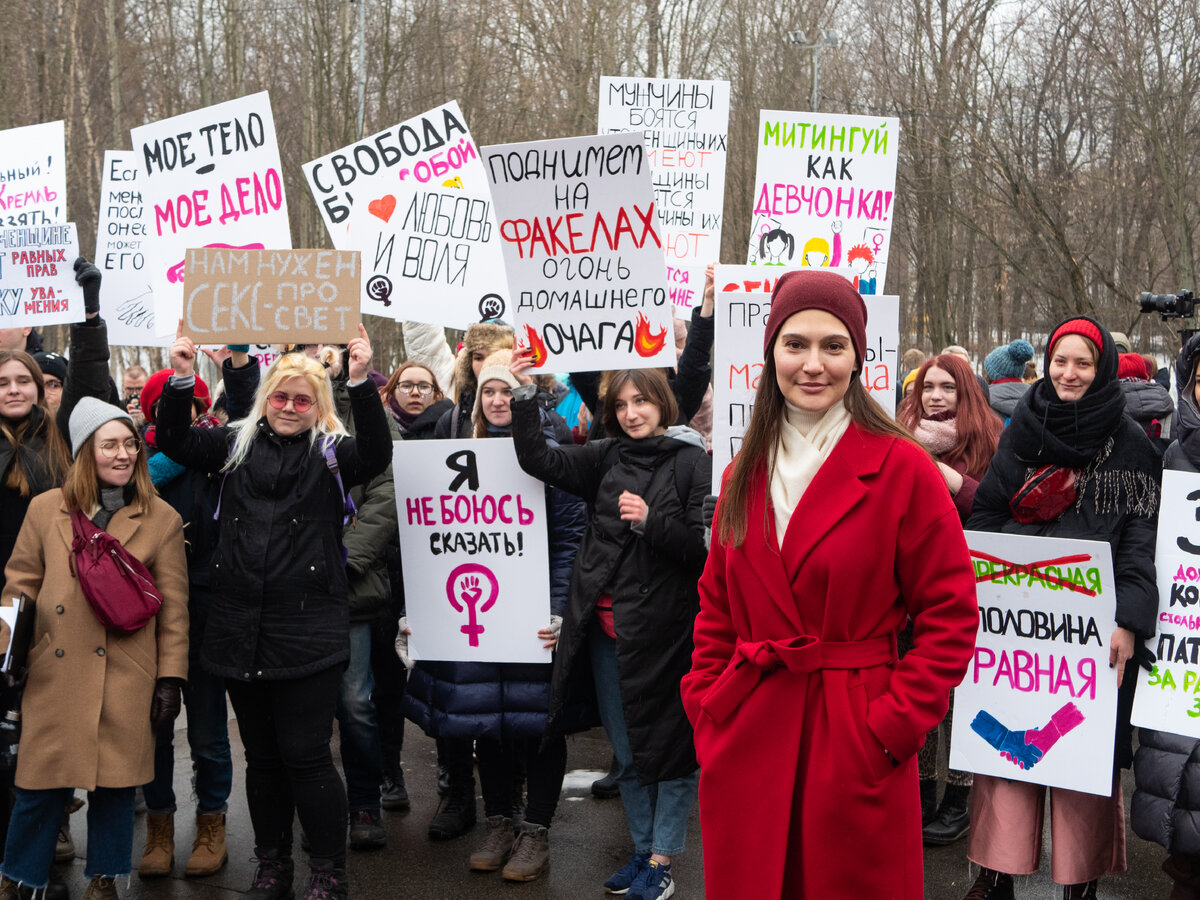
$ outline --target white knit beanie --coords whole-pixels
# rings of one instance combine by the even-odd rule
[[[133,428],[133,420],[127,412],[117,407],[93,397],[84,397],[75,406],[69,418],[69,429],[73,458],[77,455],[81,447],[96,430],[108,422],[121,419],[126,420]]]

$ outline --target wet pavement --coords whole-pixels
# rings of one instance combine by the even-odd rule
[[[480,821],[473,833],[455,840],[435,843],[427,840],[425,830],[437,807],[435,750],[433,742],[411,726],[407,729],[404,766],[413,809],[404,813],[383,812],[389,840],[387,850],[348,854],[351,897],[432,900],[579,898],[605,896],[601,883],[627,860],[631,848],[619,800],[597,801],[590,796],[589,784],[607,769],[610,750],[600,729],[568,740],[568,779],[551,833],[551,868],[548,877],[526,884],[505,883],[498,875],[468,872],[467,858],[483,835],[482,800],[478,801]],[[176,734],[176,790],[181,808],[176,817],[175,870],[170,878],[142,881],[135,874],[127,887],[119,882],[120,897],[135,900],[225,900],[240,897],[254,873],[253,842],[245,801],[240,743],[234,747],[235,778],[228,819],[229,864],[215,877],[185,880],[182,875],[194,834],[189,761],[184,730]],[[1101,881],[1100,898],[1167,898],[1171,883],[1160,871],[1162,849],[1139,839],[1129,830],[1128,874]],[[965,856],[965,840],[949,847],[928,849],[925,854],[926,899],[961,900],[975,878]],[[674,862],[677,900],[704,898],[698,818],[694,812],[688,835],[688,851]],[[71,817],[79,859],[61,868],[76,900],[85,892],[82,857],[86,852],[86,813],[80,812]],[[1049,881],[1047,835],[1041,873],[1017,881],[1017,898],[1060,898],[1062,892]],[[134,865],[140,860],[145,831],[144,817],[139,817],[135,832]],[[754,828],[754,798],[747,798],[746,827]],[[297,847],[297,884],[306,872],[302,854]],[[1132,776],[1126,772],[1124,787],[1127,808],[1132,789]],[[870,848],[863,848],[863,865],[871,865]],[[230,721],[231,736],[236,742],[236,724]],[[712,898],[716,900],[759,900],[755,898]]]

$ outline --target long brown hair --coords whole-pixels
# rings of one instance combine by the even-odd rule
[[[775,448],[779,441],[782,420],[785,414],[785,400],[778,384],[773,347],[766,355],[756,394],[751,418],[728,480],[722,489],[715,530],[720,540],[728,546],[741,546],[746,536],[748,524],[747,513],[753,482],[760,472],[765,472],[769,481]],[[843,402],[854,424],[865,431],[916,443],[911,434],[890,418],[866,390],[856,372],[851,378]],[[765,536],[767,523],[764,515],[763,527]]]
[[[100,489],[98,471],[95,458],[95,431],[81,446],[63,484],[63,500],[68,509],[79,509],[87,516],[100,504]],[[143,514],[149,512],[153,498],[158,496],[148,470],[144,442],[134,460],[133,476],[130,483],[134,486],[133,496],[127,505],[134,511]],[[128,428],[132,437],[140,439],[132,424],[124,419],[114,419]]]
[[[32,414],[17,422],[0,417],[0,435],[12,445],[15,452],[4,485],[26,499],[32,492],[31,473],[25,468],[24,454],[20,452],[25,442],[40,436],[44,447],[28,451],[36,454],[45,466],[52,483],[45,487],[57,486],[61,483],[71,464],[70,453],[64,438],[55,423],[55,415],[46,404],[43,374],[33,357],[21,350],[0,350],[0,367],[13,361],[21,363],[29,372],[37,388],[36,404],[43,413],[35,426]]]
[[[978,481],[986,473],[1003,429],[1003,425],[988,403],[970,366],[962,358],[952,354],[940,354],[924,362],[916,374],[913,393],[904,400],[897,414],[897,421],[914,432],[923,416],[922,394],[925,376],[930,368],[936,367],[948,373],[956,384],[957,408],[954,417],[958,436],[955,445],[938,458],[949,467],[960,461],[965,465],[965,474]]]
[[[444,399],[444,393],[433,370],[424,364],[411,360],[404,360],[388,380],[384,387],[380,389],[380,396],[385,405],[390,402],[403,373],[408,369],[415,367],[420,368],[428,372],[430,376],[430,382],[434,389],[430,405]]]

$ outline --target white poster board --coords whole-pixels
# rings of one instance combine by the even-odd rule
[[[394,442],[393,463],[408,622],[412,632],[408,649],[413,659],[485,662],[551,662],[551,654],[536,633],[550,623],[549,576],[545,486],[519,469],[512,440],[496,439]]]
[[[143,214],[145,209],[139,183],[137,158],[132,151],[106,151],[102,176],[96,247],[95,264],[102,270],[105,316],[110,346],[168,346],[173,339],[158,335],[155,324],[151,268],[146,255],[147,230]]]
[[[898,118],[761,110],[757,138],[758,153],[751,236],[747,259],[750,265],[852,266],[860,293],[883,293],[893,217],[900,127]]]
[[[135,128],[131,130],[132,147],[139,169],[138,182],[143,196],[148,237],[146,255],[155,304],[155,319],[158,335],[174,335],[182,307],[185,250],[194,247],[249,249],[290,249],[292,245],[280,158],[268,95],[265,91]]]
[[[1157,661],[1152,672],[1137,668],[1139,682],[1131,716],[1133,725],[1200,738],[1200,515],[1200,474],[1167,469],[1163,473],[1155,561],[1159,598],[1159,612],[1156,637],[1146,643]]]
[[[76,283],[73,262],[79,255],[78,237],[75,223],[0,229],[0,328],[32,327],[84,321],[85,316],[82,288]]]
[[[1106,796],[1111,794],[1117,699],[1117,670],[1109,668],[1109,641],[1113,631],[1116,597],[1109,544],[1101,542],[967,531],[966,536],[975,572],[979,627],[974,654],[963,682],[955,690],[950,768]],[[1133,676],[1133,663],[1128,664],[1126,677]]]
[[[462,328],[483,318],[503,317],[510,321],[502,257],[488,183],[478,149],[456,102],[452,101],[304,165],[306,178],[335,248],[361,251],[365,270],[361,311],[366,314]]]
[[[720,259],[730,96],[729,82],[717,81],[603,76],[600,83],[598,133],[644,132],[667,268],[668,294],[675,307],[686,310],[703,302],[706,265]]]
[[[64,222],[67,218],[66,191],[66,170],[64,124],[61,120],[0,131],[0,227],[32,226]]]
[[[713,492],[718,494],[724,470],[739,450],[749,419],[763,366],[763,340],[771,306],[771,292],[778,277],[791,269],[750,266],[717,266],[714,275],[716,298],[714,347],[713,454]],[[865,359],[860,379],[871,395],[889,415],[894,415],[899,336],[898,330],[899,302],[896,296],[865,296],[868,313]]]
[[[486,147],[482,151],[497,212],[518,343],[535,349],[536,369],[552,372],[675,366],[672,309],[666,289],[666,267],[651,179],[652,174],[641,134],[615,134]]]

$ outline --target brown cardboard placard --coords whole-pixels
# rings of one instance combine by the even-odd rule
[[[318,249],[266,250],[206,247],[188,249],[185,273],[183,315],[185,332],[196,341],[230,343],[320,343],[343,344],[356,337],[360,319],[361,263],[360,252]]]

